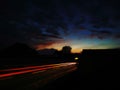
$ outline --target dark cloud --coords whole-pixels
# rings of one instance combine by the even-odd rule
[[[120,34],[117,34],[115,35],[114,36],[115,39],[120,39]]]
[[[118,2],[114,1],[110,1],[108,2],[104,0],[54,0],[5,0],[0,1],[0,25],[1,23],[0,30],[0,41],[1,47],[17,42],[23,42],[27,44],[35,45],[39,46],[40,45],[47,46],[62,41],[64,37],[69,36],[70,38],[74,38],[76,36],[73,34],[77,33],[75,31],[76,29],[78,33],[83,34],[81,33],[84,29],[84,34],[88,35],[90,31],[91,33],[90,38],[96,38],[102,39],[106,38],[113,37],[116,39],[118,39],[120,35],[115,33],[113,33],[117,30],[119,31],[120,18],[120,14],[119,10],[120,6]],[[84,35],[80,35],[81,37],[83,36],[84,38]]]
[[[116,25],[112,24],[93,24],[94,29],[95,28],[99,28],[97,29],[102,28],[116,28]]]
[[[113,33],[109,31],[100,31],[92,30],[92,33],[90,34],[90,38],[99,38],[100,39],[111,38],[116,39],[114,40],[120,39],[120,34],[118,33]]]
[[[110,34],[108,35],[112,34],[112,32],[107,30],[98,30],[100,31],[96,30],[89,30],[93,33],[104,34]]]
[[[75,29],[79,30],[79,31],[88,29],[84,26],[82,25],[78,25],[74,27],[76,28]]]
[[[85,23],[86,19],[85,16],[79,16],[79,17],[75,22],[74,24],[77,26],[79,26],[81,24]]]
[[[100,39],[102,39],[112,37],[112,33],[113,34],[111,31],[103,30],[99,31],[97,30],[90,30],[91,32],[90,38],[95,38],[96,37]]]
[[[54,27],[48,27],[46,30],[46,32],[50,33],[54,35],[59,35],[59,34],[58,30]]]
[[[63,38],[56,35],[44,34],[40,35],[43,37],[45,37],[51,39],[61,39]]]

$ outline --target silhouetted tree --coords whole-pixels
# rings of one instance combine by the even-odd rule
[[[70,46],[64,46],[62,49],[62,53],[65,54],[70,54],[72,49]]]

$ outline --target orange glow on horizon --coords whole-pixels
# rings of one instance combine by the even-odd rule
[[[40,46],[36,48],[36,50],[49,49],[53,48],[59,50],[57,51],[61,51],[62,50],[62,46],[60,45],[53,47],[48,46],[50,47],[42,47]],[[72,48],[71,53],[80,53],[84,50],[82,48]]]
[[[78,49],[74,49],[73,47],[72,52],[73,53],[80,53],[84,50],[82,48]]]
[[[71,53],[80,53],[84,50],[77,45],[73,45],[69,42],[71,41],[67,41],[65,42],[60,42],[49,45],[39,45],[35,47],[36,49],[36,50],[49,49],[53,48],[54,49],[58,49],[56,50],[61,51],[64,46],[70,46],[72,48]]]

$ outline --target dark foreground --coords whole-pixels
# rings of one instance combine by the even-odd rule
[[[17,68],[8,69],[0,70],[0,90],[9,90],[7,89],[14,90],[38,90],[38,88],[42,87],[48,83],[49,83],[57,79],[58,78],[63,76],[67,74],[76,70],[76,63],[74,62],[69,62],[67,63],[51,64],[47,65],[37,66],[29,66],[25,67]]]
[[[56,80],[56,82],[50,84],[42,89],[38,89],[41,90],[89,90],[87,89],[94,90],[105,90],[103,89],[109,90],[113,90],[120,89],[119,84],[120,86],[120,81],[119,83],[120,79],[118,74],[117,76],[116,74],[111,72],[110,74],[110,72],[108,73],[103,72],[95,73],[81,73],[78,71],[76,71],[68,75],[64,76],[66,77],[59,78],[61,79]]]
[[[42,68],[42,72],[32,73],[25,74],[16,76],[16,75],[10,78],[7,78],[0,80],[1,81],[0,85],[1,85],[0,90],[6,90],[5,88],[12,90],[117,90],[115,89],[120,90],[120,49],[116,49],[112,50],[84,50],[81,55],[77,56],[79,57],[77,70],[70,66],[72,65],[68,64],[64,66],[66,67],[61,66],[61,64],[60,63],[60,67],[51,68]],[[70,73],[66,72],[66,70],[70,70]],[[48,84],[43,85],[42,85],[46,82]],[[15,88],[13,87],[17,87],[17,89]],[[60,76],[61,77],[58,77],[56,76]],[[77,65],[73,66],[76,67],[76,66]],[[50,80],[49,84],[48,82]],[[41,85],[43,86],[41,87],[40,87]],[[24,86],[24,88],[21,87]],[[69,67],[67,66],[70,65]],[[39,71],[38,68],[37,70]],[[62,73],[62,78],[61,75]],[[36,69],[35,70],[36,72]],[[72,70],[73,69],[75,70]]]
[[[86,53],[85,51],[82,57],[82,62],[81,60],[77,70],[72,73],[61,78],[60,78],[54,82],[48,85],[41,89],[39,90],[120,90],[120,58],[120,51],[88,51]]]

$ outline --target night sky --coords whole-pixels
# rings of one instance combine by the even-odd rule
[[[78,52],[82,49],[102,49],[115,48],[119,48],[120,46],[120,6],[118,0],[109,1],[105,0],[5,0],[1,0],[0,3],[0,49],[3,48],[7,47],[17,42],[24,43],[29,45],[37,50],[47,48],[54,48],[60,50],[63,46],[68,45],[72,47],[73,51],[74,52]]]

